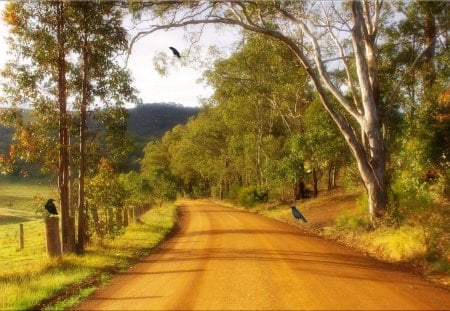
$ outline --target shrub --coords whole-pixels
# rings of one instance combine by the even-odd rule
[[[425,251],[424,242],[422,237],[422,233],[420,228],[409,226],[403,226],[398,229],[390,228],[386,227],[380,228],[372,232],[367,236],[366,243],[369,249],[375,251],[384,257],[395,261],[415,258],[423,255]]]
[[[352,229],[352,230],[362,228],[367,228],[370,224],[370,220],[367,211],[368,207],[368,203],[367,194],[364,193],[361,197],[357,199],[356,203],[357,207],[356,211],[352,212],[347,212],[343,214],[336,219],[336,224],[338,227]]]
[[[242,205],[246,207],[250,207],[253,206],[258,203],[267,202],[268,198],[268,192],[267,190],[259,189],[253,186],[249,186],[251,187],[244,187],[240,189],[238,196],[238,202]]]
[[[241,188],[239,184],[238,183],[234,183],[229,186],[228,194],[228,198],[236,202],[238,202],[239,194]]]

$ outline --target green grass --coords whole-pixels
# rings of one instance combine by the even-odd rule
[[[369,253],[376,254],[377,256],[389,261],[395,261],[412,260],[420,256],[423,256],[426,250],[425,247],[422,230],[416,227],[408,226],[405,225],[397,229],[386,227],[381,227],[371,232],[367,232],[360,237]]]
[[[141,223],[128,226],[124,234],[113,240],[105,240],[102,246],[90,246],[83,256],[68,255],[59,260],[51,260],[46,257],[45,252],[41,245],[36,245],[34,255],[29,255],[22,257],[27,264],[21,266],[19,258],[14,266],[22,268],[13,270],[5,268],[0,272],[0,310],[32,309],[43,300],[59,294],[66,288],[75,285],[75,293],[73,297],[65,297],[62,301],[55,304],[43,306],[48,309],[63,309],[77,303],[92,291],[91,286],[80,291],[84,286],[75,284],[81,283],[88,278],[97,278],[101,281],[105,279],[110,271],[116,271],[126,268],[139,257],[145,255],[160,242],[172,229],[176,218],[176,205],[165,205],[161,207],[155,207],[141,217]],[[13,260],[14,256],[10,250],[8,260]],[[17,255],[21,258],[22,254],[20,250]],[[40,259],[34,261],[34,256]],[[26,251],[32,253],[31,249]],[[106,274],[101,274],[102,270]]]
[[[5,176],[0,176],[0,225],[15,223],[20,223],[36,219],[38,216],[34,211],[42,209],[47,199],[51,197],[57,199],[58,197],[57,190],[49,179],[45,177],[35,177]]]
[[[46,198],[51,196],[56,197],[51,184],[48,178],[26,178],[17,176],[13,177],[0,176],[0,262],[7,263],[0,266],[0,274],[5,273],[13,274],[46,259],[45,248],[45,231],[43,218],[32,210],[39,205],[43,207]],[[19,250],[19,224],[23,223],[24,233],[24,249]]]
[[[24,230],[24,249],[19,249],[19,224],[4,225],[0,225],[0,262],[9,264],[0,265],[0,276],[3,273],[14,273],[22,270],[29,266],[32,266],[46,258],[45,229],[44,220],[27,221],[23,224]]]

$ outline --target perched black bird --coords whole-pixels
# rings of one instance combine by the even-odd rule
[[[181,56],[177,49],[176,49],[173,47],[169,47],[172,51],[175,56],[179,58],[181,58]]]
[[[45,205],[45,208],[49,213],[54,215],[58,215],[56,207],[54,203],[53,204],[54,200],[53,199],[49,199]]]
[[[296,219],[300,219],[305,222],[307,222],[306,218],[305,218],[295,206],[291,206],[292,213],[293,215]]]

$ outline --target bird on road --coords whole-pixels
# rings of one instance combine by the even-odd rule
[[[54,201],[53,199],[49,199],[45,205],[45,209],[51,214],[54,215],[58,215],[58,214],[55,204],[53,203]]]
[[[306,218],[305,218],[295,206],[291,206],[292,213],[293,215],[296,219],[300,219],[305,222],[307,222]]]
[[[181,58],[181,56],[177,49],[176,49],[173,47],[169,47],[172,51],[175,56],[179,58]]]

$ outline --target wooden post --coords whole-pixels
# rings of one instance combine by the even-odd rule
[[[19,224],[19,249],[23,249],[24,247],[24,235],[23,224]]]
[[[46,230],[47,248],[47,252],[49,257],[61,257],[62,254],[61,249],[61,243],[59,231],[59,217],[46,217],[45,220]]]

